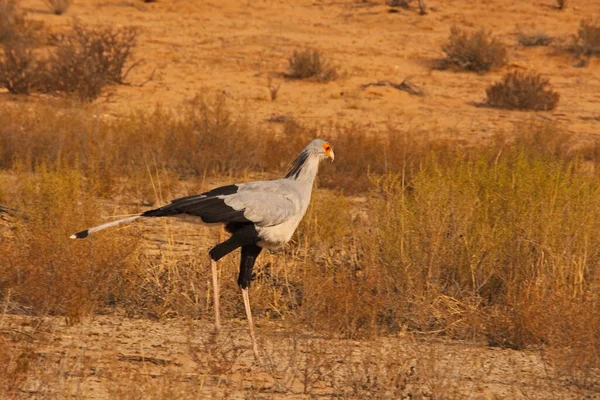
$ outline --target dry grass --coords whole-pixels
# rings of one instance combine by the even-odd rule
[[[339,75],[338,69],[329,62],[318,50],[312,49],[308,49],[303,51],[294,51],[288,61],[289,65],[289,71],[286,76],[293,79],[313,79],[320,82],[325,82],[337,79]]]
[[[557,106],[560,95],[549,87],[549,80],[534,72],[528,72],[514,71],[505,75],[501,81],[492,85],[486,89],[487,99],[487,104],[493,107],[509,109],[544,111],[552,110]]]
[[[14,231],[14,237],[2,246],[6,251],[0,256],[1,282],[2,287],[11,289],[11,299],[23,311],[37,315],[54,314],[64,315],[70,323],[77,322],[80,317],[111,303],[117,298],[122,277],[127,269],[127,257],[135,248],[135,239],[129,240],[108,235],[91,242],[86,246],[73,245],[68,239],[68,233],[82,223],[88,224],[98,219],[98,207],[92,196],[96,191],[93,183],[84,181],[82,176],[72,170],[56,167],[51,168],[41,164],[34,175],[24,174],[11,194],[10,202],[25,214],[26,219],[18,221]]]
[[[503,66],[506,62],[507,58],[507,52],[505,47],[502,43],[492,36],[492,34],[484,29],[473,32],[464,31],[456,27],[453,27],[447,43],[443,46],[443,50],[446,54],[448,63],[464,70],[483,73]]]
[[[32,170],[43,161],[60,162],[88,173],[104,176],[105,181],[110,181],[112,176],[135,174],[139,171],[146,172],[149,165],[157,165],[184,175],[226,174],[230,173],[241,175],[248,170],[260,170],[266,161],[276,163],[284,157],[289,160],[297,150],[292,153],[271,152],[272,157],[266,157],[270,136],[259,137],[257,132],[243,116],[235,115],[226,105],[224,96],[200,96],[185,105],[178,114],[157,108],[150,113],[140,112],[118,120],[91,115],[76,108],[55,109],[39,107],[34,114],[25,115],[19,107],[3,112],[0,117],[4,123],[0,140],[1,166],[6,169],[18,163],[28,170]],[[281,168],[287,168],[287,161]]]
[[[376,138],[358,132],[334,144],[340,164],[324,165],[320,185],[365,192],[366,198],[345,197],[340,190],[319,191],[292,243],[283,254],[262,256],[251,293],[255,315],[300,322],[318,331],[353,338],[408,331],[476,341],[502,347],[521,348],[544,345],[548,362],[556,366],[558,377],[570,376],[583,386],[592,384],[600,343],[596,339],[600,323],[589,316],[599,315],[597,294],[600,283],[600,238],[595,215],[600,206],[600,182],[589,166],[598,163],[597,145],[573,152],[570,136],[551,126],[531,124],[510,138],[499,136],[485,148],[459,148],[415,134],[391,131]],[[101,221],[100,216],[127,213],[104,203],[116,193],[132,196],[135,204],[147,197],[161,203],[173,197],[190,193],[178,187],[179,176],[191,176],[193,193],[207,188],[203,182],[208,175],[231,181],[232,177],[258,173],[280,174],[307,139],[324,134],[290,123],[280,132],[260,132],[241,115],[234,114],[220,96],[195,98],[177,116],[160,109],[148,114],[141,113],[118,120],[103,120],[79,110],[52,110],[24,113],[18,106],[1,113],[0,165],[17,183],[3,186],[2,201],[22,210],[27,218],[11,217],[13,229],[0,236],[4,250],[0,256],[0,298],[11,297],[11,311],[40,315],[60,314],[71,323],[99,309],[123,309],[127,314],[157,318],[181,316],[210,317],[209,266],[202,254],[218,237],[199,239],[175,233],[167,222],[143,228],[155,232],[152,241],[128,230],[103,233],[89,241],[71,242],[68,234]],[[237,255],[220,262],[224,318],[245,315],[235,283]],[[357,397],[380,386],[353,388]],[[151,189],[131,190],[132,186],[151,180]],[[338,134],[356,131],[353,127],[337,127]],[[304,384],[309,392],[314,385],[308,376]]]

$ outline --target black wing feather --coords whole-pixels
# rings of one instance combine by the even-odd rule
[[[156,209],[147,211],[141,215],[145,217],[161,217],[172,216],[180,214],[185,214],[199,217],[206,223],[252,222],[244,217],[244,209],[238,210],[226,204],[223,198],[218,196],[225,196],[237,193],[239,185],[229,185],[214,189],[199,195],[192,195],[173,200],[170,204]]]

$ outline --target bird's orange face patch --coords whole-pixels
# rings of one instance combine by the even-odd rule
[[[322,146],[325,152],[325,154],[329,156],[330,155],[332,150],[330,144],[328,143],[326,143],[322,145]]]

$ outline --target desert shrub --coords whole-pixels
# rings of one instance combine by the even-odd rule
[[[48,7],[50,11],[57,15],[61,15],[65,13],[71,5],[72,4],[72,0],[45,0],[45,2]]]
[[[559,100],[559,94],[552,90],[549,86],[549,80],[533,72],[526,72],[514,71],[505,75],[501,81],[494,84],[486,89],[487,97],[487,104],[493,107],[512,109],[521,109],[542,111],[554,109],[557,105]]]
[[[507,54],[505,46],[483,28],[473,33],[465,31],[453,26],[448,42],[442,47],[447,56],[447,62],[467,71],[485,72],[503,66],[506,62]]]
[[[105,86],[113,84],[122,84],[133,65],[126,70],[125,66],[128,61],[135,43],[137,32],[131,28],[108,28],[94,29],[75,24],[69,33],[56,36],[54,41],[55,47],[49,56],[44,58],[35,49],[34,42],[29,34],[12,35],[10,40],[6,40],[0,55],[0,84],[13,93],[41,92],[73,96],[85,101],[91,101],[98,97]]]
[[[339,75],[336,67],[331,65],[321,54],[318,50],[310,49],[302,51],[294,51],[288,61],[289,65],[289,71],[287,75],[289,78],[298,79],[305,79],[312,78],[320,82],[335,80]]]
[[[137,34],[135,30],[127,27],[121,28],[104,28],[94,29],[75,24],[69,33],[58,37],[55,51],[48,60],[44,91],[63,93],[70,95],[74,95],[83,100],[91,101],[100,95],[101,91],[106,85],[123,83],[128,71],[125,67],[135,43]]]
[[[542,32],[535,32],[529,33],[523,32],[519,32],[518,36],[518,40],[519,44],[527,47],[542,46],[547,46],[552,43],[554,39],[546,33]]]
[[[583,54],[589,56],[596,55],[600,55],[600,19],[590,19],[581,21],[578,33],[578,39],[579,51]]]

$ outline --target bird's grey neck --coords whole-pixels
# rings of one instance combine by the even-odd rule
[[[319,161],[319,156],[310,154],[306,151],[302,151],[293,163],[292,166],[284,178],[308,183],[312,184],[313,183],[318,171]]]

